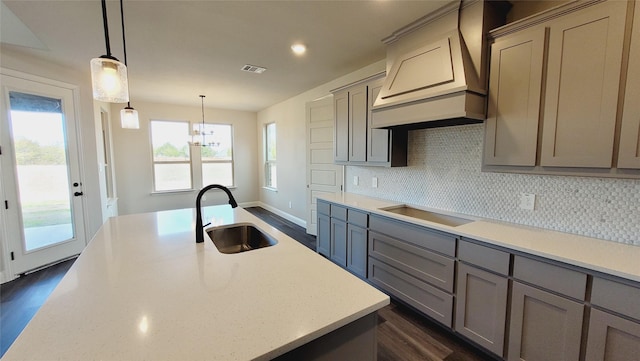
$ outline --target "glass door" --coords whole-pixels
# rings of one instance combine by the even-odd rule
[[[2,129],[2,169],[5,198],[6,225],[12,273],[19,274],[79,253],[84,248],[83,193],[80,177],[75,126],[74,95],[71,89],[10,76],[2,75],[3,100]]]

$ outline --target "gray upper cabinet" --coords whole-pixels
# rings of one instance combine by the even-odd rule
[[[538,132],[545,39],[545,28],[537,28],[516,33],[499,39],[491,46],[491,69],[488,105],[488,116],[485,129],[485,139],[484,164],[492,165],[535,166],[538,136]]]
[[[483,170],[512,172],[637,178],[640,174],[632,169],[640,169],[640,102],[634,100],[640,98],[640,30],[634,28],[630,49],[625,47],[628,20],[634,20],[628,13],[630,1],[571,1],[492,31],[492,38],[489,91],[483,162]],[[628,72],[624,67],[628,49],[629,53]],[[624,108],[620,107],[623,94],[620,90],[625,90]],[[640,17],[640,10],[635,6],[635,18]]]
[[[334,161],[339,164],[381,166],[407,166],[407,130],[372,129],[371,118],[371,110],[374,102],[381,89],[383,79],[381,74],[333,91],[334,97],[334,119],[335,123],[334,132]]]
[[[589,7],[553,21],[550,26],[544,117],[541,151],[541,166],[612,168],[614,139],[627,4],[627,1],[610,1]]]
[[[391,130],[372,128],[372,122],[369,121],[367,131],[367,161],[372,162],[378,162],[385,163],[389,161],[390,153],[389,149],[390,135]],[[379,93],[382,87],[383,79],[381,78],[371,83],[368,88],[369,100],[368,119],[371,119],[371,111],[373,104]]]
[[[349,88],[349,119],[348,123],[349,127],[348,139],[349,139],[348,145],[349,153],[348,160],[355,162],[362,162],[366,161],[367,143],[368,96],[368,87],[364,85]]]
[[[349,159],[349,91],[341,91],[334,94],[334,162],[347,162]]]
[[[619,149],[618,168],[623,168],[640,169],[640,66],[640,4],[636,3],[634,12],[633,29],[631,37],[631,41],[624,104],[622,118]]]

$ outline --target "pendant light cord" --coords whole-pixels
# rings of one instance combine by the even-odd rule
[[[103,21],[104,31],[105,37],[106,51],[108,57],[112,57],[110,47],[109,35],[108,28],[108,24],[106,6],[106,0],[102,0],[102,5]]]
[[[124,19],[123,4],[123,0],[120,0],[121,23],[122,27],[123,47],[124,59],[124,64],[126,68],[127,66],[127,74],[128,72],[127,56],[126,45],[125,30]],[[130,101],[127,102],[127,107],[131,108],[130,104]],[[107,0],[103,0],[103,2],[105,1]]]

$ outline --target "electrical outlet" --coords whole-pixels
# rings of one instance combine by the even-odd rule
[[[377,177],[373,177],[372,180],[372,188],[377,188],[378,186],[378,179]]]
[[[359,183],[359,178],[358,176],[354,176],[353,179],[353,185],[356,185],[356,187]]]
[[[535,205],[536,195],[534,194],[524,193],[520,193],[519,203],[519,207],[522,209],[529,210],[533,210],[535,209]]]
[[[289,201],[288,206],[291,210],[292,207],[292,201]]]

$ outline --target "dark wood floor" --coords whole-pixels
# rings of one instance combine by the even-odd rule
[[[493,359],[466,343],[461,341],[439,325],[430,321],[405,305],[393,300],[391,304],[379,311],[378,338],[378,361],[411,361],[416,360],[439,361],[475,361]],[[69,260],[1,285],[0,290],[0,332],[0,358],[36,312],[70,267],[74,260]],[[259,207],[245,208],[253,214],[315,251],[315,237],[307,234],[304,229],[287,220]]]
[[[71,259],[32,273],[28,274],[9,282],[0,285],[0,358],[2,356],[38,310],[72,265],[75,259]]]

